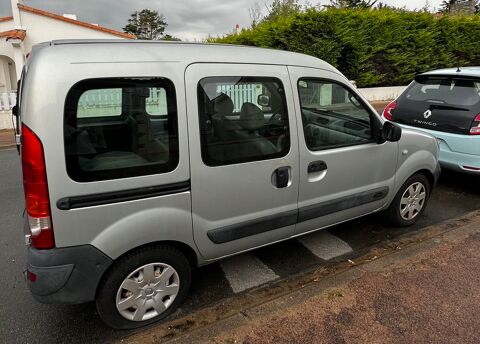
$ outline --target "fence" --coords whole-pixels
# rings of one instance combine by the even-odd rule
[[[242,105],[246,102],[250,102],[256,104],[258,96],[263,93],[263,88],[261,84],[242,84],[238,85],[222,85],[217,87],[217,93],[223,93],[227,95],[231,98],[234,103],[234,112],[240,112]]]
[[[10,92],[8,93],[0,93],[0,111],[8,111],[12,109],[16,104],[16,92]]]
[[[398,86],[396,87],[389,87],[367,88],[358,88],[359,92],[370,102],[379,101],[390,101],[395,99],[403,93],[407,86]]]
[[[122,112],[122,89],[118,88],[113,89],[98,89],[87,91],[80,97],[78,104],[78,108],[77,117],[92,117],[115,116],[119,116]],[[149,88],[149,97],[145,100],[146,111],[151,115],[165,115],[168,113],[167,106],[167,101],[165,89],[161,88]]]

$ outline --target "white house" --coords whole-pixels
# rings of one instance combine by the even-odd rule
[[[20,0],[11,0],[12,16],[0,18],[0,129],[12,126],[6,111],[10,110],[14,103],[15,99],[16,86],[26,59],[33,45],[42,42],[59,39],[135,39],[135,36],[93,24],[77,20],[74,14],[65,14],[61,15],[23,5]]]

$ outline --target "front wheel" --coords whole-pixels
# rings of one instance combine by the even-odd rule
[[[401,227],[409,226],[414,224],[425,210],[430,194],[430,185],[427,178],[422,174],[416,174],[411,177],[403,184],[391,204],[386,213],[388,219],[393,225]]]
[[[102,320],[111,327],[117,329],[133,329],[149,324],[164,318],[176,310],[185,298],[191,283],[191,267],[184,254],[175,248],[167,246],[141,248],[119,259],[107,272],[100,284],[97,293],[96,302],[97,310]]]

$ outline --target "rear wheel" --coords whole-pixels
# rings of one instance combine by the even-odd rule
[[[416,174],[411,177],[403,184],[391,204],[386,213],[388,219],[393,225],[401,227],[413,225],[418,219],[424,211],[430,195],[430,186],[427,178],[422,174]]]
[[[137,328],[154,322],[164,318],[176,310],[185,298],[191,283],[191,268],[189,262],[182,252],[175,248],[167,246],[159,246],[155,247],[145,247],[128,254],[120,259],[111,267],[102,280],[98,289],[96,301],[97,310],[102,320],[108,325],[117,329],[128,329]]]

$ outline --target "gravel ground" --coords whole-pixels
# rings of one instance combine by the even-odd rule
[[[477,289],[480,284],[480,230],[477,223],[477,228],[461,240],[441,243],[406,259],[401,259],[377,270],[366,268],[363,274],[349,283],[330,289],[297,305],[280,310],[250,321],[243,325],[220,334],[208,342],[221,343],[336,343],[342,344],[357,343],[478,343],[480,330],[480,294]]]

